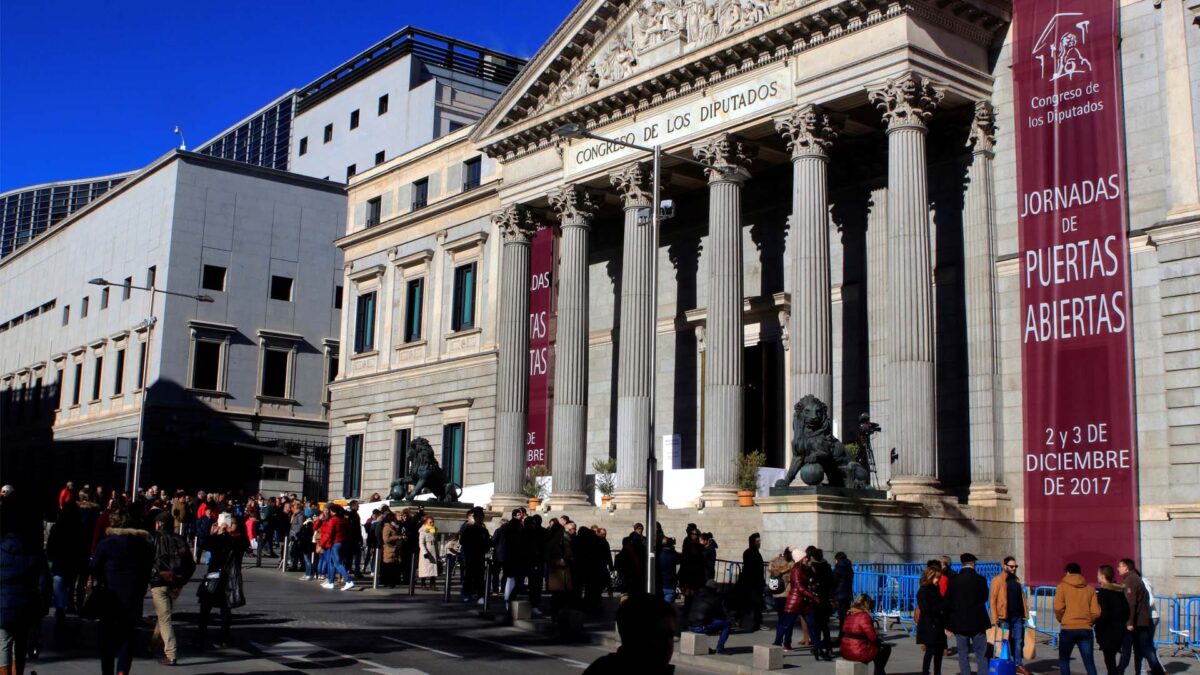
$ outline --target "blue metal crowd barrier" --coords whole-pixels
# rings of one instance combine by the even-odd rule
[[[1041,586],[1028,589],[1030,614],[1029,618],[1036,632],[1049,636],[1051,647],[1057,644],[1061,628],[1054,611],[1054,600],[1056,592],[1056,587],[1050,586]]]
[[[1188,596],[1175,599],[1172,608],[1172,626],[1169,631],[1175,639],[1173,643],[1174,651],[1172,655],[1190,654],[1200,662],[1200,597]]]

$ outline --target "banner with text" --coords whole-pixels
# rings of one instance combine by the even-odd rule
[[[551,406],[550,381],[552,370],[552,318],[554,311],[554,291],[553,284],[557,235],[557,227],[541,225],[536,233],[531,244],[529,307],[529,361],[526,466],[545,465],[548,461],[549,430]]]
[[[1086,572],[1124,557],[1137,557],[1139,536],[1131,340],[1132,313],[1129,281],[1118,6],[1117,0],[1017,0],[1014,4],[1015,43],[1013,53],[1020,258],[1024,439],[1026,584],[1051,584],[1060,579],[1065,562],[1079,562]]]

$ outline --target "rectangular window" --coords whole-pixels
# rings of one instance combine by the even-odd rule
[[[359,124],[360,111],[356,109],[350,113],[349,128],[353,130],[357,128]]]
[[[210,265],[203,265],[201,287],[206,290],[219,291],[224,291],[226,279],[226,268],[222,266]]]
[[[465,426],[463,422],[444,425],[443,430],[441,465],[450,481],[460,486],[463,484],[463,464]]]
[[[451,323],[452,331],[458,331],[474,327],[475,323],[475,290],[476,262],[456,267],[454,277],[453,300]]]
[[[156,266],[150,266],[147,271],[146,286],[149,288],[154,288],[156,283]]]
[[[123,283],[123,289],[122,300],[126,300],[130,299],[131,295],[132,283],[132,277],[126,277]]]
[[[333,302],[333,307],[338,310],[342,309],[343,305],[344,287],[341,285],[336,285],[335,288]]]
[[[356,164],[352,164],[347,167],[346,172],[346,176],[347,182],[351,178],[356,174]]]
[[[478,187],[481,183],[482,157],[476,157],[466,161],[463,166],[463,184],[462,188],[464,191],[473,189]]]
[[[306,154],[308,150],[308,137],[302,137],[299,142],[298,155],[302,156]]]
[[[362,456],[363,452],[363,438],[361,434],[347,436],[346,440],[343,479],[343,497],[352,499],[358,497],[361,484]]]
[[[270,298],[274,300],[287,301],[292,301],[292,292],[293,280],[288,277],[272,275],[270,289]]]
[[[328,143],[332,141],[333,137],[333,124],[327,124],[324,129],[323,140],[324,143]]]
[[[365,227],[371,227],[377,225],[381,222],[382,204],[382,197],[376,197],[367,201],[366,206],[366,218]]]
[[[412,209],[414,210],[422,208],[426,206],[428,202],[428,188],[429,182],[427,177],[416,181],[412,185]]]
[[[264,466],[261,470],[261,480],[266,481],[285,482],[289,480],[289,469],[281,467],[270,467]]]
[[[61,410],[65,384],[65,372],[63,368],[56,368],[55,395],[55,411]]]
[[[62,315],[62,325],[65,326],[69,324],[70,318],[70,305],[64,305]]]
[[[75,363],[72,399],[72,406],[78,406],[80,402],[82,382],[83,367],[82,363]]]
[[[102,385],[103,365],[104,358],[101,356],[97,356],[94,362],[93,383],[91,401],[98,401],[101,396]]]
[[[287,350],[275,349],[265,349],[263,356],[263,366],[261,386],[261,394],[266,397],[283,398],[288,398],[288,374],[291,351]]]
[[[100,309],[102,310],[108,307],[110,289],[108,287],[104,287],[101,292],[100,301]]]
[[[122,395],[125,376],[126,353],[126,349],[121,349],[116,352],[116,359],[114,375],[114,380],[113,395]]]
[[[422,323],[424,278],[408,280],[406,287],[406,303],[403,341],[407,343],[419,340],[422,334]]]
[[[400,429],[395,432],[394,461],[394,478],[398,478],[409,474],[407,467],[412,429]]]
[[[375,162],[374,160],[375,165],[379,165],[385,162],[386,152],[382,150],[377,152],[375,156]]]
[[[86,297],[81,299],[80,308],[80,318],[87,318],[88,312],[90,302],[90,298]]]
[[[327,383],[333,382],[336,379],[339,368],[340,358],[337,351],[332,351],[329,357],[328,364]]]
[[[196,340],[194,344],[194,352],[191,388],[206,391],[219,391],[222,343],[209,340]]]
[[[140,391],[145,383],[147,363],[147,342],[141,342],[139,349],[139,358],[136,389]]]
[[[375,347],[375,315],[376,295],[374,291],[358,296],[356,310],[354,346],[355,353],[361,353],[373,351]]]
[[[388,94],[385,94],[379,97],[378,102],[377,114],[381,115],[388,113],[389,98]]]

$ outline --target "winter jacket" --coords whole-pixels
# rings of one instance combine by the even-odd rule
[[[495,548],[494,553],[495,559],[503,566],[506,576],[519,578],[524,576],[525,563],[523,554],[524,542],[524,529],[521,520],[513,519],[498,529],[493,539]]]
[[[362,548],[363,540],[363,530],[360,517],[357,512],[349,512],[344,521],[345,530],[344,539],[344,547],[351,553],[355,552]]]
[[[991,580],[989,596],[990,618],[993,625],[1003,620],[1007,620],[1009,616],[1007,583],[1009,572],[1003,571]],[[1028,617],[1028,600],[1026,594],[1022,592],[1023,609],[1022,617]]]
[[[381,563],[386,564],[398,564],[401,562],[400,547],[402,537],[399,525],[395,521],[384,523],[381,531],[382,545],[382,554]]]
[[[743,567],[738,579],[739,585],[751,592],[757,591],[765,586],[765,579],[763,575],[764,562],[758,548],[751,546],[744,550],[742,557]]]
[[[807,572],[802,564],[793,566],[789,573],[787,595],[784,612],[788,614],[807,614],[820,599],[808,589],[808,583]]]
[[[1132,627],[1150,627],[1152,623],[1149,602],[1149,595],[1138,573],[1132,570],[1121,579],[1129,609],[1129,616],[1125,625]]]
[[[434,577],[438,576],[438,566],[439,548],[435,533],[430,531],[427,527],[422,527],[419,535],[420,549],[420,559],[418,563],[418,576],[422,578]]]
[[[93,561],[93,569],[98,581],[111,591],[122,611],[119,615],[111,618],[132,623],[140,622],[144,598],[146,594],[154,560],[154,549],[150,534],[144,530],[128,528],[109,528],[97,546]]]
[[[871,615],[867,612],[857,609],[850,609],[840,634],[841,638],[840,657],[846,660],[867,663],[872,662],[878,654],[880,649],[880,642],[874,626]]]
[[[206,575],[219,574],[221,582],[214,595],[207,592],[207,584],[203,581],[198,585],[197,594],[202,602],[207,601],[218,608],[226,606],[233,608],[244,604],[242,569],[242,558],[247,546],[245,538],[236,532],[209,536],[209,549],[211,553]]]
[[[788,592],[788,580],[792,569],[796,564],[792,561],[788,560],[781,555],[774,558],[768,566],[768,575],[771,577],[777,577],[781,579],[782,583],[778,591],[772,593],[772,596],[777,599],[786,599]]]
[[[634,672],[640,675],[673,675],[676,666],[668,664],[656,668],[648,665],[646,657],[642,654],[636,652],[625,646],[620,646],[616,652],[602,656],[595,661],[584,671],[582,675],[629,675]]]
[[[708,626],[712,621],[726,619],[722,598],[716,590],[704,586],[692,597],[687,616],[687,627]]]
[[[941,595],[939,586],[935,584],[921,586],[917,594],[917,603],[920,614],[916,630],[916,642],[934,651],[943,650],[947,647],[945,612],[946,604],[944,599]]]
[[[339,515],[333,515],[322,525],[320,546],[325,550],[329,550],[336,544],[345,544],[347,527],[346,519]]]
[[[73,577],[82,569],[88,555],[87,535],[77,514],[71,514],[66,510],[60,512],[58,521],[51,527],[46,546],[46,554],[49,560],[51,572],[54,576]]]
[[[680,551],[680,562],[678,574],[679,586],[685,590],[691,589],[695,590],[703,587],[706,580],[706,572],[705,551],[703,546],[689,537],[683,541]]]
[[[678,580],[678,576],[677,572],[679,555],[673,546],[664,546],[659,553],[658,559],[660,583],[662,588],[673,590],[677,587]]]
[[[947,628],[957,635],[972,636],[985,632],[992,624],[986,606],[989,599],[988,583],[972,567],[965,567],[949,582],[946,600],[947,612]]]
[[[1067,573],[1056,588],[1054,606],[1055,615],[1063,630],[1090,630],[1101,615],[1101,609],[1095,591],[1081,574]]]
[[[834,582],[832,569],[828,562],[823,560],[819,560],[812,563],[809,572],[810,576],[809,587],[818,597],[822,604],[828,605],[833,598]]]
[[[8,630],[27,629],[46,614],[49,602],[51,583],[46,559],[39,546],[11,532],[0,541],[0,627]]]
[[[854,577],[853,566],[850,560],[846,559],[842,559],[837,561],[833,568],[833,595],[834,599],[847,601],[853,598],[853,579]]]
[[[1120,584],[1104,583],[1097,592],[1097,598],[1100,608],[1100,618],[1096,622],[1094,627],[1097,641],[1101,650],[1112,651],[1120,649],[1128,632],[1126,626],[1129,615],[1129,606],[1124,596],[1124,586]]]

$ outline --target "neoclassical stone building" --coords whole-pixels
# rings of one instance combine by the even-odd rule
[[[486,432],[466,448],[467,481],[489,479],[494,510],[521,503],[528,421],[530,242],[538,226],[557,226],[549,459],[555,508],[578,510],[591,498],[589,469],[595,457],[616,457],[618,514],[642,506],[651,442],[666,472],[701,471],[704,513],[679,508],[682,520],[718,519],[737,489],[736,458],[761,449],[772,467],[787,466],[793,402],[808,393],[828,402],[837,434],[851,441],[864,411],[880,424],[874,481],[890,498],[866,506],[831,497],[773,498],[761,494],[756,512],[769,547],[812,541],[867,559],[916,559],[964,547],[989,556],[1023,552],[1024,487],[1018,242],[1013,109],[1011,3],[994,0],[716,0],[585,0],[571,13],[470,136],[469,143],[499,164],[484,258],[491,254],[479,368],[460,371],[456,388],[483,387],[462,416]],[[1200,567],[1200,457],[1195,444],[1200,337],[1195,315],[1200,200],[1197,196],[1196,2],[1124,2],[1121,13],[1140,505],[1143,566],[1167,592],[1195,592],[1197,578],[1177,570]],[[565,138],[559,130],[570,123],[598,136],[664,148],[661,194],[675,205],[656,239],[647,217],[653,186],[648,153],[593,138]],[[382,409],[347,423],[386,424]],[[445,403],[431,400],[413,412],[419,417]],[[407,411],[403,391],[389,409]],[[384,488],[383,475],[363,491]]]

